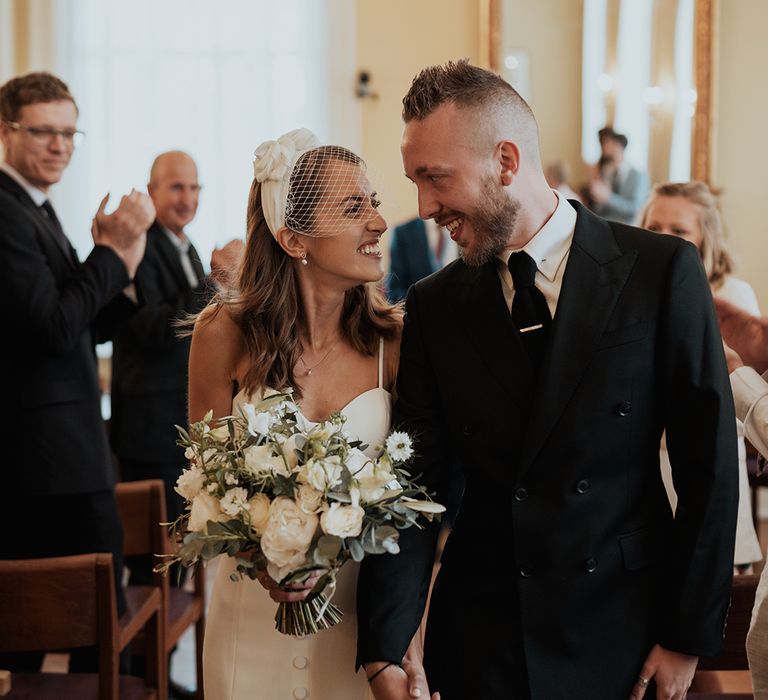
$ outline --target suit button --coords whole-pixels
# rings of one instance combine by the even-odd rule
[[[534,568],[533,564],[528,564],[523,566],[520,571],[520,575],[525,578],[532,576],[534,572]]]
[[[292,697],[296,700],[307,700],[310,696],[309,690],[305,687],[298,687],[293,689]]]
[[[587,573],[592,573],[596,571],[598,564],[596,558],[590,558],[585,561],[585,569]]]
[[[576,484],[576,489],[579,494],[583,494],[589,491],[591,487],[590,481],[586,479],[582,479]]]
[[[632,404],[628,401],[624,401],[619,404],[617,411],[620,416],[624,417],[630,414],[632,409]]]
[[[293,665],[295,669],[301,670],[306,669],[308,665],[308,661],[307,657],[303,656],[296,656],[293,660]]]
[[[462,427],[462,431],[465,436],[470,436],[471,434],[471,428],[469,425],[465,425]]]
[[[528,497],[528,493],[525,488],[521,487],[516,490],[514,496],[515,500],[519,502],[525,501]]]

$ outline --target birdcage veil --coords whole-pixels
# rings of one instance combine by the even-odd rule
[[[364,224],[378,215],[376,210],[379,204],[376,193],[367,178],[365,165],[361,158],[347,148],[334,145],[322,145],[308,129],[298,129],[282,136],[276,141],[266,141],[255,151],[254,174],[262,186],[262,206],[267,224],[274,237],[281,228],[286,227],[303,235],[319,237],[336,235],[348,226]]]

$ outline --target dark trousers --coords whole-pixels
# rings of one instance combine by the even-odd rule
[[[29,559],[65,556],[90,553],[112,553],[115,574],[118,617],[127,609],[122,584],[123,558],[123,532],[113,490],[104,491],[78,494],[25,497],[14,496],[0,510],[0,532],[4,533],[0,541],[0,559]],[[42,653],[0,654],[0,667],[19,671],[39,669],[42,658]],[[94,649],[83,649],[72,652],[69,669],[74,672],[97,671],[97,656]],[[34,502],[34,513],[30,514],[29,502]]]
[[[150,479],[162,479],[165,487],[165,496],[168,522],[174,522],[183,512],[184,502],[181,496],[175,492],[174,488],[178,478],[185,466],[178,462],[169,463],[127,459],[119,458],[120,470],[122,481],[138,481]],[[125,563],[130,571],[130,583],[137,585],[152,585],[152,569],[158,562],[151,556],[132,556],[126,558]],[[171,585],[181,585],[184,579],[182,567],[175,565],[170,570],[168,574]]]
[[[481,698],[489,700],[530,700],[524,648],[522,643],[518,597],[516,591],[477,593],[468,594],[472,589],[472,581],[460,582],[449,581],[447,585],[440,585],[440,573],[432,595],[426,635],[424,664],[431,693],[439,690],[442,700],[467,700],[471,698]]]

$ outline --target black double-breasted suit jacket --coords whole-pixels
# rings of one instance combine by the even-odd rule
[[[417,457],[411,470],[440,495],[453,455],[463,463],[467,486],[461,509],[445,550],[430,609],[425,657],[432,690],[441,690],[443,698],[500,698],[530,696],[541,700],[627,698],[653,644],[697,656],[718,652],[729,598],[737,501],[737,449],[732,398],[710,292],[696,249],[685,241],[602,220],[575,203],[577,220],[542,372],[536,380],[505,302],[495,261],[473,269],[460,260],[415,285],[408,295],[394,422],[415,436]],[[366,558],[358,587],[359,661],[400,660],[421,617],[432,567],[435,527],[401,532],[401,554]],[[659,441],[665,428],[680,506],[674,519],[659,475]]]

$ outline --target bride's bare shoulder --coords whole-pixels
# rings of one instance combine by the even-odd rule
[[[211,351],[215,355],[219,357],[223,356],[236,357],[241,354],[245,346],[245,340],[240,326],[232,315],[232,311],[221,303],[208,305],[199,315],[195,323],[192,336],[193,345],[199,350]]]

